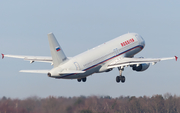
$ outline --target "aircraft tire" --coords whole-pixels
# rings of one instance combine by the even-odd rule
[[[117,76],[116,78],[116,82],[119,83],[120,81],[120,76]]]
[[[81,82],[81,79],[77,79],[78,82]]]
[[[125,81],[125,76],[121,76],[121,82],[124,83]]]
[[[81,79],[83,80],[81,81],[86,82],[86,77]]]

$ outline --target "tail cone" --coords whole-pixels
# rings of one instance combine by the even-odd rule
[[[50,77],[51,77],[51,73],[46,74]]]

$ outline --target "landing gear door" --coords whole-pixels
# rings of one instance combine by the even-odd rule
[[[76,70],[81,70],[81,69],[78,63],[76,62],[74,62],[74,64],[76,68]]]

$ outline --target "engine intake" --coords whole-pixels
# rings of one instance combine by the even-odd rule
[[[141,64],[137,66],[138,65],[133,65],[132,68],[134,71],[144,71],[149,68],[150,64],[151,63],[143,63],[145,64]]]

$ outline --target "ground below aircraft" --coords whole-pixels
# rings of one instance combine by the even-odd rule
[[[30,63],[37,62],[43,62],[50,63],[55,67],[50,70],[22,70],[19,72],[40,73],[44,73],[51,77],[58,79],[77,79],[78,82],[82,82],[80,81],[86,82],[86,77],[95,73],[108,72],[112,70],[114,68],[118,68],[120,74],[116,77],[116,81],[117,83],[121,82],[124,83],[125,81],[125,76],[122,76],[122,71],[125,69],[123,68],[128,66],[132,67],[132,70],[140,72],[140,71],[144,71],[149,68],[151,62],[152,66],[153,65],[160,61],[165,60],[175,59],[177,61],[178,57],[177,56],[173,57],[161,58],[144,58],[142,57],[138,58],[134,58],[134,54],[135,55],[143,49],[145,45],[145,41],[144,40],[139,34],[135,33],[129,33],[125,34],[91,49],[71,58],[66,56],[63,51],[56,39],[53,33],[49,33],[48,36],[49,44],[52,57],[31,56],[11,55],[2,54],[2,58],[6,57],[19,58],[30,61]]]

